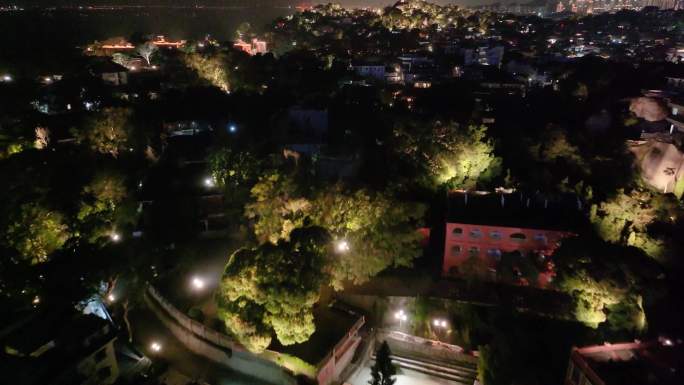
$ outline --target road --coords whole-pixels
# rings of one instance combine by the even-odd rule
[[[212,385],[270,385],[270,384],[232,371],[212,361],[197,355],[185,348],[167,329],[149,309],[139,308],[131,312],[131,321],[134,326],[133,332],[135,346],[140,346],[144,353],[155,362],[165,362],[182,374],[192,379],[201,380]],[[154,341],[161,346],[160,352],[153,352],[150,346]]]

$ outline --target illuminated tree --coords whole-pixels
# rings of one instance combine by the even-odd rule
[[[331,285],[340,290],[346,280],[356,284],[361,284],[388,267],[410,267],[413,261],[421,252],[420,240],[422,236],[417,230],[426,208],[420,204],[399,201],[384,193],[375,193],[363,189],[351,192],[345,191],[339,184],[320,193],[313,202],[311,218],[314,223],[327,229],[337,240],[346,242],[348,250],[334,252],[328,266],[332,278]]]
[[[319,287],[328,279],[322,272],[325,261],[325,251],[329,246],[329,238],[324,228],[308,227],[295,230],[290,234],[290,241],[282,240],[276,244],[266,243],[254,249],[241,249],[232,255],[227,265],[217,293],[217,301],[219,308],[219,317],[223,320],[227,327],[245,347],[254,352],[263,351],[269,344],[272,330],[283,345],[305,342],[315,330],[313,320],[312,307],[319,299]]]
[[[154,54],[158,51],[158,47],[154,44],[151,42],[147,42],[140,45],[136,48],[136,52],[146,61],[147,65],[151,65],[151,59]]]
[[[478,183],[485,182],[499,174],[500,170],[501,159],[494,155],[494,144],[487,136],[487,126],[472,126],[460,127],[454,123],[448,124],[437,123],[430,125],[419,125],[415,127],[399,127],[395,129],[395,135],[398,139],[397,147],[401,154],[414,164],[427,179],[426,184],[445,185],[452,188],[467,189],[475,188]]]
[[[128,190],[125,184],[125,177],[119,173],[108,171],[102,171],[97,173],[90,183],[83,188],[81,205],[77,217],[83,228],[82,234],[87,237],[89,242],[93,243],[102,238],[109,237],[116,226],[117,222],[121,224],[132,222],[136,215],[129,205],[123,203],[128,197]]]
[[[88,119],[82,130],[76,131],[76,134],[80,142],[87,144],[92,150],[117,157],[122,150],[126,149],[130,134],[129,124],[132,113],[131,109],[123,108],[105,108],[94,116]]]
[[[554,255],[557,262],[558,275],[556,286],[573,297],[575,306],[574,315],[577,320],[595,328],[606,321],[609,327],[618,330],[629,330],[642,331],[646,325],[646,320],[642,304],[644,297],[652,298],[659,295],[659,290],[662,285],[660,281],[663,277],[661,268],[636,248],[619,246],[587,237],[566,239]]]
[[[420,254],[420,234],[417,230],[425,210],[423,205],[395,200],[386,193],[376,193],[363,189],[348,191],[339,184],[307,195],[297,185],[292,177],[273,173],[261,178],[252,190],[253,202],[247,205],[245,211],[248,218],[254,220],[254,232],[260,240],[275,243],[281,239],[288,239],[290,232],[308,222],[327,229],[336,240],[345,242],[349,249],[331,254],[327,268],[332,278],[331,283],[336,289],[341,289],[346,280],[358,285],[390,266],[411,266],[413,259]]]
[[[229,75],[225,59],[223,54],[205,55],[198,53],[189,53],[184,56],[184,59],[186,66],[194,70],[200,78],[206,81],[212,85],[219,88],[224,91],[229,91],[230,89]]]
[[[245,206],[245,214],[249,219],[254,220],[254,231],[258,239],[263,242],[277,243],[281,239],[287,239],[292,230],[303,225],[305,218],[311,207],[311,203],[308,199],[302,198],[303,194],[291,176],[285,176],[276,171],[272,171],[260,178],[251,191],[253,201]]]
[[[71,235],[62,215],[58,212],[49,210],[38,204],[31,203],[22,205],[15,217],[12,218],[5,234],[5,240],[8,245],[18,251],[21,257],[35,264],[46,262],[51,254],[62,247]]]
[[[675,227],[684,217],[684,210],[679,203],[671,196],[656,193],[643,189],[634,189],[630,191],[620,190],[614,197],[597,205],[592,206],[590,218],[601,238],[609,242],[638,247],[652,257],[662,261],[673,255],[674,247],[676,243]]]

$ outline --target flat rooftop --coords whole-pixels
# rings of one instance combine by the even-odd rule
[[[652,341],[601,345],[579,348],[575,351],[603,381],[607,385],[679,385],[684,384],[684,341],[660,337],[662,338]]]

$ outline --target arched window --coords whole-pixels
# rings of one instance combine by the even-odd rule
[[[470,232],[470,238],[477,239],[482,238],[482,233],[480,229],[472,229]]]
[[[490,232],[490,238],[496,240],[500,240],[502,237],[502,233],[499,231],[495,230]]]
[[[461,236],[463,233],[463,229],[458,227],[454,227],[456,228],[453,228],[452,233],[453,236]]]
[[[461,251],[461,246],[459,245],[455,245],[451,247],[451,252],[450,250],[451,256],[456,256],[460,255]]]
[[[514,233],[510,235],[511,240],[522,242],[526,240],[526,235],[522,233]]]

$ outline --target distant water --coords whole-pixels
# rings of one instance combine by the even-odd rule
[[[145,34],[163,34],[171,38],[197,39],[209,34],[220,40],[231,39],[236,28],[242,21],[248,21],[255,27],[262,27],[276,17],[292,13],[293,9],[269,7],[247,7],[243,8],[213,8],[205,9],[185,8],[175,9],[153,8],[140,8],[117,10],[90,10],[86,11],[72,10],[9,12],[0,13],[0,40],[13,39],[21,41],[38,39],[43,43],[69,41],[79,44],[83,44],[97,39],[101,40],[113,36],[129,36],[137,32]]]

